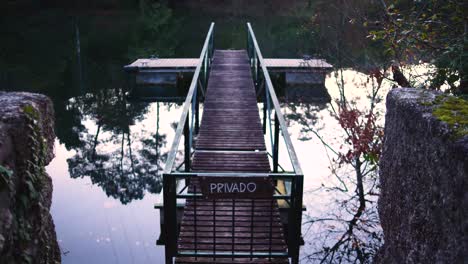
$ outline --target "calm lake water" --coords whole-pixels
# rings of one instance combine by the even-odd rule
[[[18,19],[14,16],[1,18],[0,89],[12,91],[27,91],[44,93],[52,98],[56,113],[55,159],[48,165],[47,171],[54,181],[52,211],[64,263],[163,263],[165,249],[155,243],[159,235],[159,211],[152,208],[161,198],[162,181],[160,177],[182,108],[181,102],[144,102],[127,99],[128,77],[121,67],[140,57],[155,55],[162,57],[198,57],[210,22],[216,21],[215,44],[218,49],[245,49],[246,22],[251,21],[265,57],[299,58],[306,54],[324,58],[329,62],[344,69],[327,75],[324,87],[303,87],[298,90],[284,85],[280,78],[273,76],[276,87],[280,91],[283,112],[288,118],[289,130],[305,176],[305,216],[318,216],[331,209],[336,196],[317,189],[324,183],[328,184],[334,181],[329,165],[333,157],[313,133],[303,131],[313,127],[332,146],[339,148],[345,136],[332,112],[332,102],[340,96],[338,81],[344,80],[346,96],[363,107],[367,105],[372,86],[367,75],[360,73],[377,51],[351,29],[338,32],[336,28],[310,22],[310,18],[319,11],[315,9],[256,14],[238,12],[221,14],[213,11],[199,14],[193,9],[157,7],[147,9],[144,17],[135,11],[100,11],[75,14],[58,10],[49,10]],[[306,245],[303,249],[304,254],[316,246],[319,231],[304,226]],[[288,161],[284,146],[280,146],[280,163],[287,167]],[[329,11],[329,21],[337,19],[335,13]],[[390,85],[385,85],[379,94],[384,95]],[[378,105],[382,122],[383,102]],[[339,53],[332,50],[339,43]],[[299,91],[300,96],[289,96]]]

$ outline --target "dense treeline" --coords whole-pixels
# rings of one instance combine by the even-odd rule
[[[377,1],[337,0],[326,1],[318,0],[312,2],[311,18],[308,27],[312,31],[317,33],[320,46],[324,54],[328,54],[334,57],[335,66],[343,67],[357,67],[366,72],[375,72],[379,69],[382,77],[386,74],[385,70],[391,68],[393,79],[399,86],[407,86],[440,89],[460,94],[468,94],[468,67],[466,63],[468,42],[467,34],[468,28],[466,12],[468,5],[466,1],[452,0],[433,0],[423,1],[401,0],[392,1],[382,0]],[[428,69],[425,74],[404,72],[407,65],[424,65]],[[349,50],[353,51],[353,56],[349,56]]]
[[[79,9],[114,8],[137,8],[139,5],[139,0],[74,0],[70,1],[50,0],[17,0],[15,1],[5,1],[0,4],[1,9],[7,8],[11,10],[11,9],[22,10],[35,10],[47,8],[60,8]]]
[[[267,1],[259,0],[238,0],[234,1],[230,0],[81,0],[62,1],[58,0],[13,0],[0,3],[0,7],[23,8],[35,9],[40,8],[51,8],[96,9],[108,8],[112,9],[133,8],[139,8],[142,4],[163,3],[169,4],[172,7],[179,7],[198,8],[202,6],[205,9],[215,12],[234,13],[247,13],[251,10],[267,8],[270,8],[270,11],[281,11],[277,8],[286,9],[311,6],[309,5],[315,1],[305,0],[290,0],[292,1],[274,0]],[[246,7],[246,6],[250,8],[238,8],[238,10],[232,10],[232,8],[241,7]]]

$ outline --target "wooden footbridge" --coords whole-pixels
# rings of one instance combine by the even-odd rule
[[[163,220],[163,237],[165,244],[166,263],[241,263],[298,263],[301,234],[303,176],[265,63],[251,26],[247,23],[247,50],[214,50],[214,22],[210,28],[194,73],[163,176],[164,185]],[[278,171],[281,167],[278,162],[280,139],[282,139],[293,168],[292,172]],[[177,153],[184,153],[183,168],[176,165]],[[257,98],[263,98],[263,110],[259,111]],[[200,102],[204,102],[202,118],[200,124]],[[272,144],[268,149],[265,143],[265,137]],[[183,135],[184,141],[183,147],[179,145]],[[183,215],[178,218],[178,211]]]

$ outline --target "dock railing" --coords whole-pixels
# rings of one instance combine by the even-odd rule
[[[247,23],[247,52],[249,57],[256,90],[258,95],[264,93],[265,97],[263,101],[263,132],[266,133],[267,123],[269,127],[273,165],[273,172],[270,176],[284,181],[290,183],[290,189],[286,190],[286,194],[274,196],[284,196],[288,197],[286,200],[289,206],[288,219],[288,251],[289,255],[292,259],[292,263],[298,263],[299,251],[301,243],[302,208],[303,192],[303,173],[301,168],[285,122],[277,96],[254,32],[250,23]],[[288,172],[278,173],[279,161],[279,140],[281,133],[293,170],[292,172]],[[272,119],[272,113],[274,116],[274,122]],[[274,127],[272,130],[272,123],[274,123]]]
[[[214,51],[214,29],[215,23],[211,23],[199,58],[199,62],[194,73],[187,96],[185,100],[181,116],[177,127],[175,136],[168,156],[163,175],[163,195],[165,228],[164,232],[165,242],[165,249],[166,263],[172,263],[172,258],[177,254],[177,239],[178,235],[177,218],[177,180],[181,178],[174,174],[174,167],[181,139],[184,135],[184,160],[183,164],[186,172],[190,171],[193,137],[198,133],[199,125],[199,104],[201,96],[204,96],[208,82],[209,74]],[[182,166],[177,166],[177,169]]]
[[[213,41],[214,23],[212,23],[208,32],[200,57],[200,61],[195,71],[184,105],[182,113],[165,167],[163,177],[164,230],[166,263],[172,263],[173,257],[185,257],[242,258],[246,257],[255,258],[261,258],[290,257],[292,263],[298,263],[301,234],[303,183],[303,175],[287,130],[286,122],[281,112],[280,106],[251,25],[247,23],[247,49],[251,64],[255,84],[257,91],[263,87],[265,91],[265,97],[263,122],[264,134],[266,130],[266,125],[272,123],[271,113],[274,113],[274,135],[272,141],[273,172],[268,173],[220,172],[191,172],[192,141],[198,132],[199,117],[198,113],[200,97],[199,93],[204,93],[207,86],[213,53]],[[286,255],[271,250],[271,231],[270,235],[270,250],[266,252],[245,252],[241,253],[233,251],[216,251],[216,237],[213,252],[197,250],[197,244],[194,251],[177,251],[177,244],[179,233],[177,222],[177,201],[191,199],[195,204],[197,199],[202,199],[203,195],[195,189],[189,190],[187,183],[194,179],[213,176],[221,177],[263,177],[271,179],[275,182],[281,180],[290,187],[280,192],[276,187],[273,199],[286,201],[286,209],[288,213],[287,232],[288,251]],[[293,168],[292,172],[278,172],[278,157],[280,133],[281,133]],[[183,134],[184,136],[184,161],[181,165],[176,165],[176,156],[179,151],[179,146]],[[194,234],[196,239],[197,212],[193,212],[195,224]],[[185,181],[185,186],[179,189],[178,183]],[[185,170],[181,170],[183,164]]]

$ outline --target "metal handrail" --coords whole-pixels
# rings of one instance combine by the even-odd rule
[[[256,89],[261,83],[266,86],[265,91],[265,99],[263,109],[263,132],[266,133],[267,114],[270,128],[270,139],[272,140],[273,172],[278,172],[279,146],[279,132],[281,131],[294,172],[293,177],[286,179],[291,181],[290,199],[289,203],[290,207],[288,218],[288,253],[291,258],[291,263],[299,263],[299,255],[301,235],[303,186],[304,177],[288,132],[285,120],[270,77],[257,41],[250,23],[247,23],[247,47],[254,78]],[[271,110],[270,99],[275,110],[274,135],[272,135],[271,120]],[[259,67],[263,75],[264,80],[260,81]],[[261,90],[257,89],[257,94]]]
[[[210,65],[213,54],[213,34],[215,22],[212,22],[209,29],[199,58],[199,62],[194,73],[188,93],[184,103],[184,108],[177,127],[176,132],[168,157],[164,170],[164,173],[171,173],[176,158],[177,152],[184,129],[186,125],[187,120],[189,111],[192,105],[192,102],[197,90],[197,86],[199,83],[200,73],[203,66],[205,71],[204,73],[205,83],[206,87],[206,80]]]
[[[247,23],[248,31],[248,42],[252,42],[254,50],[251,50],[252,48],[249,43],[248,48],[248,53],[253,59],[253,63],[256,63],[255,71],[258,71],[257,64],[258,63],[262,70],[265,79],[266,91],[273,104],[273,107],[275,111],[277,120],[279,124],[279,127],[283,136],[289,156],[294,172],[298,175],[303,175],[298,159],[289,135],[284,117],[281,111],[280,105],[275,92],[274,88],[261,52],[254,33],[250,23]]]
[[[177,190],[176,192],[177,179],[172,173],[181,138],[184,134],[185,152],[184,165],[187,172],[190,170],[190,163],[192,143],[192,136],[198,132],[199,120],[198,115],[199,111],[199,101],[197,95],[198,87],[203,92],[203,86],[207,87],[209,72],[213,55],[214,45],[214,40],[213,33],[215,24],[212,22],[205,40],[196,69],[193,76],[190,87],[185,100],[183,110],[177,127],[176,132],[163,173],[163,199],[165,211],[166,226],[164,232],[166,242],[165,253],[166,263],[172,263],[172,257],[177,254],[177,250],[176,239],[170,238],[178,235],[177,219],[177,206],[176,202],[177,198]],[[190,122],[189,114],[190,108],[192,112],[192,122]],[[203,72],[203,76],[199,75]]]

